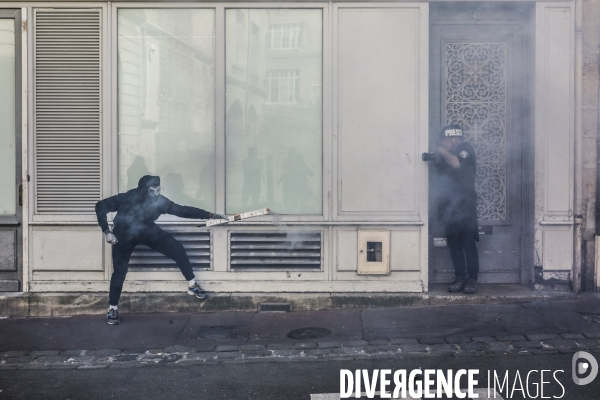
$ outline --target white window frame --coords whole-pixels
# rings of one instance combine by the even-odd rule
[[[267,104],[278,105],[294,105],[298,104],[298,90],[297,90],[300,78],[300,68],[284,68],[282,69],[270,69],[267,71],[268,89],[267,98],[268,96]],[[293,94],[293,101],[280,101],[280,90],[282,81],[287,82],[288,93],[287,96],[289,100],[289,92],[291,87]],[[277,97],[277,101],[273,101],[272,94],[272,85],[274,81],[278,81]],[[282,76],[274,77],[270,75],[275,72],[280,74],[286,72],[287,72],[287,76]],[[290,77],[290,73],[294,73],[294,75]]]
[[[225,109],[226,105],[225,92],[225,10],[234,9],[320,9],[322,13],[322,84],[324,88],[331,88],[331,67],[332,63],[331,38],[330,3],[275,3],[271,2],[257,3],[202,3],[126,2],[121,3],[112,3],[111,21],[110,74],[111,123],[110,142],[110,181],[110,186],[110,193],[105,193],[105,196],[118,194],[118,157],[117,92],[117,42],[118,38],[117,27],[117,13],[120,8],[135,8],[140,9],[153,8],[170,9],[174,8],[215,9],[215,110],[216,192],[216,209],[207,211],[219,213],[225,213],[225,172],[226,168],[225,151]],[[303,225],[316,225],[329,220],[331,213],[332,155],[331,107],[330,103],[331,91],[323,92],[322,110],[323,114],[322,131],[322,215],[282,215],[282,222]],[[167,215],[163,215],[158,220],[161,224],[198,225],[198,221]],[[245,222],[236,222],[237,226],[250,225],[272,225],[272,217],[258,217]]]
[[[283,51],[288,50],[299,49],[303,47],[298,45],[298,42],[302,43],[301,37],[303,29],[303,22],[278,22],[276,23],[271,23],[269,26],[268,35],[269,41],[267,45],[267,50],[272,51]],[[285,27],[287,24],[291,27],[288,29],[279,29],[280,36],[279,37],[280,47],[274,47],[275,42],[274,37],[274,33],[277,31],[271,28],[277,26]],[[288,43],[289,47],[283,47],[283,32],[289,32]],[[297,32],[293,40],[292,38],[292,32]]]

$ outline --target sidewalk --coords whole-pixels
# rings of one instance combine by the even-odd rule
[[[0,320],[0,368],[101,368],[134,367],[167,363],[179,364],[217,362],[272,362],[374,357],[411,357],[470,356],[484,354],[549,354],[575,351],[579,349],[600,350],[600,297],[594,294],[583,294],[571,299],[546,302],[402,307],[372,309],[307,311],[284,313],[259,312],[122,314],[122,325],[108,326],[105,315],[33,318],[11,317]],[[286,334],[298,328],[324,328],[332,333],[319,338],[289,339]]]

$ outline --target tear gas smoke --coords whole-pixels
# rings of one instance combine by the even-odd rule
[[[271,209],[270,210],[269,214],[272,216],[272,223],[277,226],[281,226],[282,224],[282,219],[281,215]]]
[[[307,241],[307,232],[303,230],[285,228],[283,223],[281,214],[277,213],[271,209],[269,213],[272,217],[272,221],[276,229],[281,233],[285,233],[285,239],[284,239],[287,243],[289,249],[301,249],[303,244]]]

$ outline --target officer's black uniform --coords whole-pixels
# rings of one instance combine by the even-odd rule
[[[476,243],[479,239],[477,216],[477,197],[475,189],[476,165],[476,156],[473,148],[468,142],[460,142],[451,152],[460,162],[460,168],[452,168],[441,156],[436,164],[436,168],[439,174],[437,183],[440,195],[440,201],[438,211],[439,218],[443,225],[455,271],[456,277],[462,279],[470,278],[477,280],[479,269],[479,261]]]
[[[182,245],[169,234],[156,225],[154,221],[162,214],[171,214],[182,218],[207,219],[211,217],[211,213],[197,208],[179,205],[171,201],[162,195],[152,196],[148,193],[148,189],[160,185],[160,177],[146,175],[140,179],[137,188],[128,191],[102,200],[97,203],[95,209],[99,225],[104,232],[109,229],[106,216],[110,212],[117,212],[114,222],[113,234],[117,237],[118,243],[112,246],[113,270],[110,285],[109,305],[117,306],[127,272],[130,257],[136,245],[142,244],[174,260],[188,282],[195,277],[187,255]]]

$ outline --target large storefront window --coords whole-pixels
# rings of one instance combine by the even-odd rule
[[[258,9],[228,9],[226,16],[226,213],[233,213],[266,207],[282,214],[322,214],[322,106],[320,93],[315,94],[322,86],[322,10],[280,9],[276,10]]]
[[[140,177],[147,174],[159,175],[165,188],[165,195],[176,203],[200,207],[209,210],[215,210],[215,113],[214,109],[215,87],[215,11],[204,9],[119,9],[118,14],[118,104],[119,188],[120,192],[136,187]]]
[[[0,215],[14,215],[16,211],[15,175],[16,171],[15,126],[15,42],[14,19],[0,19],[0,166],[3,170],[0,174],[0,185],[2,189],[0,192]]]

